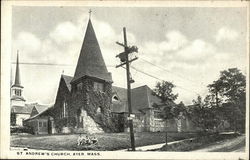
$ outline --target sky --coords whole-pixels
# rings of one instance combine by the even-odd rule
[[[171,82],[176,85],[173,91],[179,95],[176,101],[178,104],[181,100],[186,104],[191,104],[193,99],[200,95],[203,97],[207,94],[207,85],[210,84],[219,77],[220,71],[235,67],[239,68],[246,76],[246,66],[247,52],[246,47],[247,25],[246,8],[234,8],[168,7],[75,7],[35,7],[15,6],[12,10],[12,34],[11,73],[12,85],[14,81],[16,54],[18,49],[21,75],[21,83],[24,87],[24,96],[27,103],[54,104],[61,74],[73,76],[77,62],[89,18],[89,9],[92,9],[91,19],[104,59],[108,69],[112,74],[113,82],[113,86],[126,87],[126,73],[124,68],[114,68],[120,63],[119,59],[115,57],[118,53],[123,52],[123,48],[115,43],[116,41],[123,42],[122,28],[126,26],[128,44],[138,46],[139,52],[132,55],[138,57],[138,60],[132,62],[131,75],[136,82],[132,84],[132,88],[144,85],[147,85],[153,89],[158,81],[164,80]],[[25,64],[21,63],[37,63],[45,65]]]

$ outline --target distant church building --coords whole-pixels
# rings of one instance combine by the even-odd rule
[[[20,76],[19,61],[19,56],[17,53],[16,69],[15,79],[14,83],[11,87],[11,105],[14,106],[24,106],[24,104],[26,100],[24,99],[22,93],[23,95],[23,88],[24,88],[21,84]]]
[[[11,126],[14,126],[21,127],[25,124],[22,123],[27,119],[30,118],[32,111],[35,108],[39,108],[40,110],[44,110],[48,108],[48,106],[44,105],[40,105],[37,103],[26,104],[25,102],[26,102],[25,98],[23,96],[23,91],[24,87],[21,85],[21,81],[19,63],[19,55],[17,52],[16,68],[14,84],[11,87],[10,100],[11,110],[10,117],[11,121]]]
[[[74,77],[63,75],[61,76],[54,106],[24,121],[38,132],[39,125],[44,127],[42,133],[87,133],[110,132],[124,132],[128,131],[128,125],[127,118],[128,114],[127,99],[127,90],[123,88],[112,86],[113,81],[111,76],[106,67],[90,18],[88,23],[75,72]],[[187,130],[191,127],[186,125],[184,128],[180,128],[181,123],[174,122],[168,124],[158,116],[160,111],[153,106],[156,104],[161,104],[160,99],[152,94],[152,90],[146,85],[132,89],[132,105],[134,117],[134,130],[137,132],[154,132],[170,130]],[[40,120],[47,124],[36,124]]]
[[[31,112],[30,108],[25,106],[25,101],[26,101],[23,96],[23,88],[24,88],[21,84],[20,74],[19,61],[19,56],[17,53],[16,70],[15,75],[15,79],[14,83],[11,87],[11,97],[10,101],[11,105],[11,125],[23,126],[23,121],[28,118],[30,117],[30,112]]]

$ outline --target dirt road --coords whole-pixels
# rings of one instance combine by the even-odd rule
[[[241,135],[241,136],[231,139],[220,141],[210,145],[204,148],[192,151],[193,152],[245,152],[245,135]]]

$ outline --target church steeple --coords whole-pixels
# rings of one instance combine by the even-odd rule
[[[16,68],[15,81],[13,86],[15,86],[23,88],[21,85],[20,73],[19,64],[19,54],[17,50],[17,55]]]
[[[94,77],[108,82],[112,82],[111,72],[110,74],[107,69],[97,40],[92,24],[90,17],[89,19],[84,39],[78,60],[78,61],[75,72],[74,77],[71,82],[72,83],[85,76]]]
[[[23,87],[24,88],[21,84],[20,74],[19,61],[19,55],[17,51],[17,55],[16,68],[15,79],[14,83],[11,88],[11,104],[13,105],[24,106],[24,104],[25,100],[22,95],[23,91]]]

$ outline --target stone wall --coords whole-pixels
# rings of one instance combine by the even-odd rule
[[[133,119],[133,128],[134,132],[143,132],[145,131],[144,120],[144,115],[139,113],[135,113],[137,114],[133,114],[136,116]],[[123,113],[121,118],[124,120],[120,122],[123,123],[119,125],[123,126],[123,132],[129,132],[129,126],[127,118],[128,117],[128,113]]]
[[[83,126],[88,126],[87,122],[91,123],[91,127],[90,131],[88,131],[88,127],[82,129],[84,132],[93,132],[93,130],[99,131],[101,127],[103,131],[108,132],[113,132],[115,129],[113,122],[111,120],[111,113],[110,109],[111,105],[112,90],[111,83],[109,83],[92,78],[88,77],[86,77],[76,82],[78,83],[82,83],[82,86],[81,90],[77,90],[76,84],[72,84],[72,89],[73,87],[72,94],[71,92],[72,97],[70,105],[70,116],[76,116],[77,122],[77,128],[82,128],[82,125],[79,120],[80,117],[86,118],[80,114],[85,114],[85,110],[86,111],[86,115],[90,117],[84,120],[86,121],[83,120]],[[93,85],[94,86],[95,81],[99,82],[104,84],[104,90],[102,91],[94,91]],[[98,112],[99,107],[101,111],[101,113],[98,113]],[[98,126],[96,129],[92,128],[95,126]],[[93,122],[97,123],[95,125],[91,122]],[[91,118],[92,120],[89,119]]]
[[[137,113],[135,114],[135,118],[133,118],[133,124],[134,132],[161,132],[166,131],[166,122],[163,120],[159,119],[155,119],[154,116],[154,110],[150,109],[146,109],[148,110],[144,110],[144,113]],[[122,113],[122,116],[119,117],[120,118],[124,121],[118,121],[122,124],[119,125],[123,127],[122,131],[127,132],[129,132],[128,119],[127,121],[128,113]],[[118,118],[118,116],[116,117]]]
[[[150,128],[152,128],[151,131],[154,132],[163,132],[167,131],[167,125],[165,120],[159,119],[154,119],[154,125]]]
[[[77,133],[82,133],[80,132],[87,133],[91,133],[89,134],[96,133],[100,133],[104,132],[102,128],[89,116],[88,115],[86,111],[84,110],[81,111],[81,115],[82,121],[83,121],[82,126],[80,126],[74,130]]]

